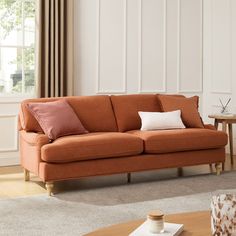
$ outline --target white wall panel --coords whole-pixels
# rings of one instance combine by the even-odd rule
[[[76,65],[75,69],[76,81],[76,94],[86,95],[91,94],[147,93],[169,92],[174,93],[178,92],[192,94],[198,93],[200,96],[202,91],[202,0],[77,0],[75,8],[75,55]]]
[[[0,166],[13,165],[19,164],[19,155],[18,134],[18,116],[19,102],[24,99],[22,98],[15,98],[11,97],[7,98],[3,96],[0,100]]]
[[[137,93],[138,89],[137,77],[138,79],[139,77],[139,72],[137,68],[139,68],[139,51],[137,50],[139,47],[139,41],[140,43],[139,36],[139,24],[136,22],[139,22],[139,10],[140,4],[139,0],[128,0],[127,3],[127,62],[127,67],[126,65],[127,73],[127,93]]]
[[[211,77],[211,91],[215,93],[231,93],[232,81],[232,62],[231,58],[232,46],[232,9],[231,5],[232,1],[230,0],[211,0],[211,12],[212,10],[211,17],[212,15],[211,22],[211,70],[212,68]]]
[[[202,92],[202,0],[178,0],[179,6],[179,17],[178,21],[179,31],[179,41],[178,39],[179,47],[179,55],[178,61],[179,65],[178,86],[178,91],[184,93],[192,93],[196,92],[197,93]]]
[[[208,115],[212,113],[218,113],[220,110],[220,105],[219,98],[225,103],[231,97],[231,101],[229,105],[229,112],[236,113],[236,40],[236,0],[205,0],[204,3],[204,78],[203,111],[204,109],[203,115],[204,121],[213,123],[213,120],[208,118]],[[236,154],[236,125],[234,125],[234,151]],[[229,151],[228,147],[226,151]]]
[[[140,0],[139,19],[140,38],[139,51],[139,62],[140,60],[139,69],[139,86],[139,92],[166,92],[166,18],[167,14],[166,10],[166,0]]]
[[[1,132],[0,139],[0,152],[7,152],[18,151],[18,140],[17,121],[17,115],[0,115],[0,128]]]
[[[98,58],[97,73],[97,93],[126,93],[126,45],[127,39],[126,30],[127,20],[126,22],[127,12],[127,0],[99,0],[98,15],[98,40],[97,44],[98,48],[97,54]]]
[[[167,53],[166,68],[167,92],[170,93],[176,93],[177,89],[177,83],[179,71],[179,62],[178,64],[179,56],[179,29],[178,25],[179,21],[178,22],[179,16],[179,1],[173,0],[168,0],[167,3],[167,12],[166,31],[166,35],[167,35],[166,39]]]
[[[74,52],[75,60],[75,94],[86,95],[91,95],[96,93],[97,66],[97,47],[98,35],[97,30],[98,22],[98,14],[99,0],[76,0],[75,3],[74,33],[75,53]]]

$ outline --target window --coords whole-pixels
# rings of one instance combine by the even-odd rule
[[[20,95],[29,94],[35,94],[35,0],[0,0],[0,94]]]

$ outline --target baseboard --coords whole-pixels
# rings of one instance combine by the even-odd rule
[[[18,165],[20,164],[19,157],[3,157],[5,158],[0,158],[0,166],[7,166]]]

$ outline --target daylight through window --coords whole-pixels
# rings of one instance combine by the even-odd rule
[[[35,90],[35,0],[0,0],[0,94],[34,94]]]

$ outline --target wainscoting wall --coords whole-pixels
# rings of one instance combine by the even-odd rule
[[[202,95],[202,52],[203,46],[202,41],[203,24],[202,19],[203,9],[202,0],[78,0],[76,8],[77,13],[76,25],[76,37],[75,41],[77,48],[76,54],[77,64],[77,94],[111,94],[140,93],[176,93],[176,92]]]
[[[17,126],[18,118],[18,112],[19,104],[21,100],[21,98],[10,98],[12,97],[5,98],[1,97],[0,100],[0,166],[9,165],[13,165],[19,163],[19,153],[18,132]]]
[[[204,54],[203,61],[203,92],[203,116],[206,121],[211,121],[207,118],[207,114],[219,111],[219,104],[220,106],[219,97],[225,104],[230,97],[232,99],[229,105],[229,110],[234,113],[236,113],[236,0],[204,0],[204,14],[203,18],[204,22],[204,27],[203,36],[204,34],[203,49]],[[236,154],[236,123],[234,126],[234,151]]]
[[[207,117],[209,113],[219,112],[219,97],[225,103],[231,96],[230,110],[236,113],[236,1],[232,0],[77,0],[75,8],[76,15],[75,26],[75,39],[76,49],[75,53],[76,63],[76,94],[115,94],[138,93],[180,93],[189,96],[200,95],[200,111],[205,122],[213,122]],[[236,146],[236,128],[235,133],[235,148]]]

